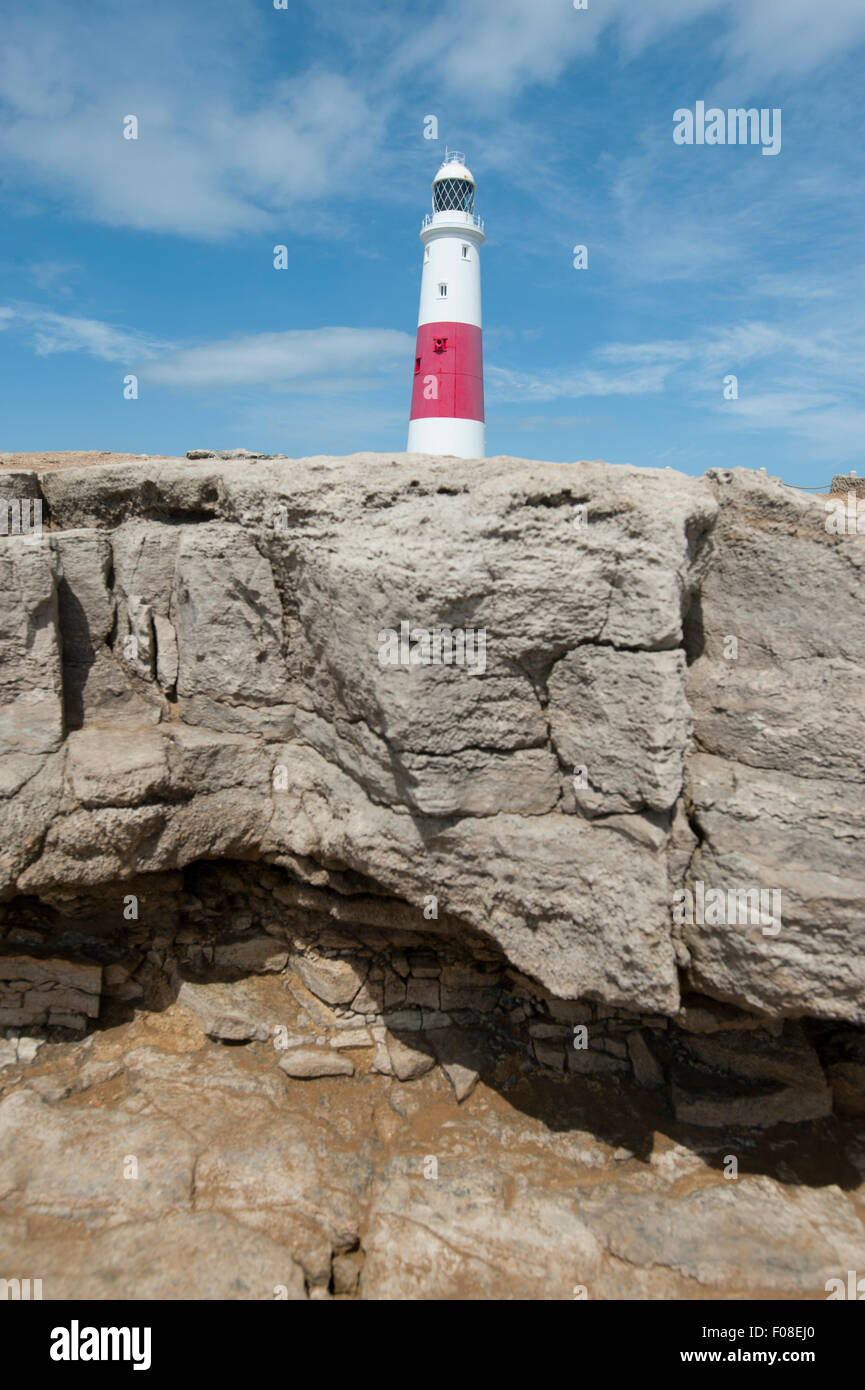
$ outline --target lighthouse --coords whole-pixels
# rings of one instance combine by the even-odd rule
[[[426,215],[419,235],[423,245],[422,277],[407,452],[483,458],[485,453],[480,266],[480,249],[485,239],[482,220],[474,213],[475,182],[462,153],[447,153],[432,183],[432,213]]]

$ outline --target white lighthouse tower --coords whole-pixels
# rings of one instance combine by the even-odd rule
[[[468,458],[484,458],[485,450],[480,269],[479,250],[485,239],[482,220],[474,213],[475,182],[462,154],[447,153],[433,183],[432,213],[425,217],[420,234],[424,251],[414,374],[407,452],[453,455]]]

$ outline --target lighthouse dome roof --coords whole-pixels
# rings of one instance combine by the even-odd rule
[[[458,152],[448,152],[432,183],[433,203],[434,213],[446,213],[450,212],[473,213],[476,186],[472,175],[465,163],[465,156]]]
[[[465,155],[456,151],[446,153],[446,156],[433,181],[434,184],[446,179],[461,179],[474,184],[474,177],[465,162]]]

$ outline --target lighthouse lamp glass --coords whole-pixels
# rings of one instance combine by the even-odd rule
[[[434,184],[433,193],[433,206],[435,212],[456,211],[470,213],[473,209],[475,190],[475,186],[466,179],[442,179]]]

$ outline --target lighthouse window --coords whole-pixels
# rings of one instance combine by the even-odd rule
[[[443,298],[447,296],[447,283],[439,283],[439,296]]]
[[[465,261],[469,259],[469,249],[468,245],[463,244],[462,247],[462,257]]]
[[[471,212],[473,209],[475,185],[465,178],[446,178],[435,183],[433,190],[433,207],[435,212],[448,211],[452,210],[456,211]]]
[[[427,245],[424,252],[424,262],[428,262],[430,258],[430,249]]]
[[[419,374],[421,367],[421,357],[416,357],[415,362],[415,374]]]

